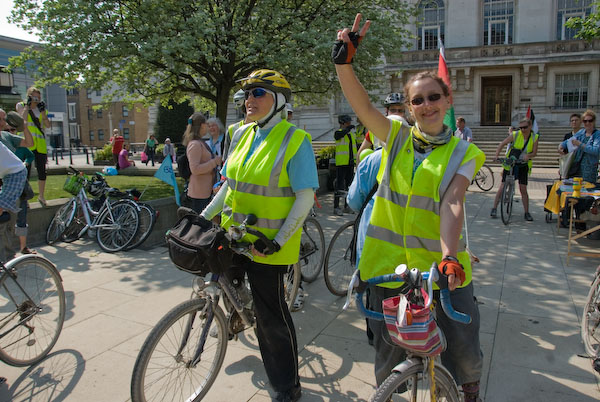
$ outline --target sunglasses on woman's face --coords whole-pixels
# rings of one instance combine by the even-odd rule
[[[584,119],[583,122],[586,123],[592,123],[595,121],[591,119]]]
[[[267,93],[267,91],[265,89],[261,88],[255,88],[253,89],[244,91],[246,101],[251,95],[255,98],[260,98],[266,95]]]
[[[10,125],[7,129],[8,132],[15,133],[17,132],[17,129],[13,127],[10,127]]]
[[[529,129],[529,126],[519,126],[519,129],[524,130]]]
[[[436,102],[440,100],[442,96],[442,94],[438,93],[433,93],[435,94],[431,94],[426,97],[429,102],[431,103]],[[417,106],[422,105],[425,101],[425,97],[415,97],[410,101],[413,106]]]

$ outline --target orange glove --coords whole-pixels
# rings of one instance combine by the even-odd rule
[[[466,276],[462,264],[454,257],[449,256],[444,258],[438,266],[439,272],[444,275],[449,275],[454,274],[456,278],[460,280],[461,285],[465,282]]]

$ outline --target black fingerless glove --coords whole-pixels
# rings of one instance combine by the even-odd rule
[[[359,36],[357,32],[350,32],[349,34],[350,42],[345,42],[341,40],[336,40],[333,46],[332,51],[332,59],[335,64],[349,64],[353,62],[353,57],[357,50],[359,44],[362,40],[363,37]]]
[[[262,239],[259,238],[259,239],[255,241],[253,245],[255,250],[265,255],[270,255],[274,253],[279,251],[282,247],[274,240],[273,240],[266,242]]]

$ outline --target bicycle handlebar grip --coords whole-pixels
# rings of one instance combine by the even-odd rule
[[[440,289],[440,300],[443,310],[448,317],[458,322],[462,323],[467,324],[471,323],[472,319],[470,316],[461,312],[457,312],[452,306],[450,298],[450,293],[448,288]]]

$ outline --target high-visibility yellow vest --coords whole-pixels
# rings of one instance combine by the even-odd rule
[[[383,155],[378,179],[380,182],[359,265],[362,280],[381,275],[392,273],[399,264],[406,264],[410,269],[417,268],[423,272],[428,271],[433,262],[440,262],[443,257],[440,239],[440,212],[441,200],[451,181],[459,167],[471,160],[475,161],[477,172],[485,161],[485,154],[473,144],[453,136],[446,145],[435,148],[416,170],[413,177],[414,151],[411,128],[404,126],[399,121],[392,121],[392,133]],[[471,262],[464,243],[460,241],[457,257],[465,269],[466,279],[462,286],[466,286],[471,280]],[[395,284],[384,284],[380,286],[393,288],[400,286]]]
[[[507,159],[510,154],[511,149],[523,150],[525,143],[525,139],[521,129],[516,132],[513,131],[513,138],[512,147],[507,147],[506,154]],[[539,134],[535,133],[534,134],[532,130],[527,146],[526,153],[530,153],[533,151],[534,143],[538,141]],[[532,161],[531,159],[527,161],[529,173],[531,171],[532,165]],[[504,164],[503,166],[505,170],[510,170],[510,166]]]
[[[244,120],[243,120],[236,123],[232,124],[228,127],[228,132],[230,140],[232,139],[235,132],[235,131],[243,125],[244,125]]]
[[[350,164],[350,146],[352,147],[353,153],[353,159],[355,164],[357,155],[357,150],[356,135],[353,131],[349,132],[351,140],[351,145],[348,139],[348,135],[344,135],[344,137],[336,141],[336,149],[335,158],[336,166],[342,166]]]
[[[27,118],[27,125],[33,137],[34,141],[34,145],[28,148],[31,150],[36,151],[41,154],[47,154],[47,150],[46,139],[44,135],[38,128],[33,121],[31,114],[28,113]],[[39,122],[41,128],[43,124],[43,121],[40,113]]]
[[[227,160],[227,181],[229,186],[221,216],[221,226],[227,230],[232,224],[241,224],[249,214],[255,214],[258,219],[256,224],[250,227],[264,233],[268,239],[274,239],[289,213],[296,198],[291,186],[287,171],[288,162],[298,151],[305,138],[312,139],[308,133],[297,128],[285,120],[283,120],[272,128],[268,135],[247,160],[246,159],[255,137],[255,124],[248,124],[237,130],[232,141],[229,156]],[[301,226],[285,244],[280,245],[281,251],[265,257],[255,257],[253,261],[273,265],[286,265],[296,263],[299,258],[301,231]],[[258,237],[247,234],[243,240],[254,242]]]

